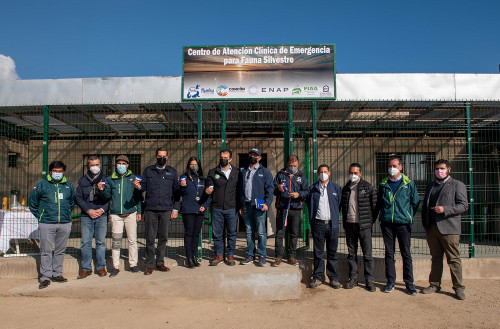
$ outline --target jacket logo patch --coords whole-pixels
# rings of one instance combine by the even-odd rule
[[[405,188],[408,189],[408,186],[406,184]]]
[[[297,177],[297,182],[300,183],[301,183],[301,177]]]
[[[219,179],[221,176],[219,174],[215,174],[214,178],[217,179]]]
[[[337,196],[337,193],[333,192],[331,193],[336,196]]]
[[[263,174],[258,174],[259,177],[263,177]]]
[[[66,189],[69,189],[69,186],[66,186]]]
[[[366,190],[362,190],[361,189],[360,194],[366,194],[367,193]]]

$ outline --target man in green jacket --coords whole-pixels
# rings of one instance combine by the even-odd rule
[[[71,213],[73,209],[75,201],[75,196],[73,186],[64,175],[67,166],[62,161],[54,161],[49,166],[49,173],[45,179],[38,181],[33,188],[28,200],[31,213],[39,220],[40,240],[40,250],[41,254],[39,288],[42,289],[47,287],[52,281],[62,283],[68,280],[62,276],[63,264],[67,241],[71,231]],[[54,244],[54,252],[51,252]]]
[[[128,249],[129,253],[129,263],[131,272],[136,273],[140,271],[137,265],[138,259],[137,234],[137,222],[141,220],[141,206],[142,196],[140,191],[136,189],[133,184],[137,177],[128,169],[129,163],[128,156],[121,155],[116,158],[116,168],[111,177],[107,177],[105,183],[99,183],[98,188],[103,199],[110,200],[110,219],[112,226],[112,251],[113,269],[110,274],[110,278],[114,277],[119,273],[120,255],[121,244],[124,226],[125,226],[129,245]]]
[[[393,290],[396,279],[396,274],[394,256],[396,238],[398,239],[399,247],[403,261],[403,279],[406,286],[406,290],[409,295],[416,295],[417,292],[414,286],[412,259],[410,248],[411,244],[411,227],[420,202],[415,183],[406,176],[401,173],[403,168],[399,157],[391,157],[388,162],[388,171],[390,176],[383,179],[379,186],[377,201],[377,211],[379,211],[379,218],[385,246],[385,268],[387,283],[382,292],[390,293]]]

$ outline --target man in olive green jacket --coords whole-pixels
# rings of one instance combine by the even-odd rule
[[[102,197],[107,200],[110,200],[110,218],[112,226],[112,256],[114,269],[110,272],[110,277],[116,276],[119,272],[119,266],[121,243],[124,225],[125,226],[129,245],[129,263],[131,272],[136,273],[140,271],[137,265],[138,259],[137,234],[137,222],[141,220],[141,206],[142,196],[140,191],[136,189],[133,184],[138,178],[128,169],[129,163],[129,159],[125,155],[121,155],[116,158],[116,169],[112,176],[107,178],[105,182],[98,185]]]

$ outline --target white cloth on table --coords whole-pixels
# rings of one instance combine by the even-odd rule
[[[29,211],[12,211],[0,210],[0,250],[5,253],[10,247],[10,240],[15,239],[39,239],[40,236],[38,226],[38,221]]]

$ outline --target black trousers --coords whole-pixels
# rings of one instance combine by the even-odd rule
[[[144,214],[146,234],[146,261],[145,263],[146,267],[154,267],[155,263],[155,254],[156,256],[156,266],[164,264],[164,258],[166,249],[166,245],[168,237],[168,233],[170,222],[171,211],[152,211],[146,210]],[[158,238],[158,244],[155,253],[155,239]]]
[[[363,255],[364,273],[364,277],[366,282],[374,280],[373,272],[374,270],[374,264],[372,254],[372,232],[371,227],[360,229],[360,223],[345,223],[346,242],[348,250],[349,278],[354,280],[358,275],[357,261],[358,261],[357,253],[358,249],[358,241],[360,243]]]
[[[204,216],[203,214],[182,214],[185,232],[184,233],[184,246],[185,250],[186,258],[190,259],[197,255],[199,237],[203,222]]]
[[[385,268],[387,281],[390,282],[395,283],[396,279],[396,275],[394,255],[395,251],[395,241],[397,237],[399,247],[403,262],[403,280],[407,286],[414,283],[413,273],[412,258],[410,249],[411,245],[411,224],[399,224],[382,222],[381,225],[385,247]]]
[[[332,229],[330,224],[327,224],[316,221],[312,229],[313,243],[314,269],[313,270],[313,280],[322,280],[324,272],[324,259],[323,261],[325,243],[326,241],[327,259],[326,274],[330,281],[338,280],[337,266],[338,260],[337,254],[338,242],[338,228]]]
[[[295,257],[299,232],[300,219],[301,215],[301,209],[289,209],[287,221],[287,228],[283,227],[286,213],[286,209],[278,209],[276,215],[276,224],[277,228],[275,242],[275,251],[276,257],[284,258],[283,238],[285,233],[285,228],[289,234],[289,241],[287,253],[289,257]]]

